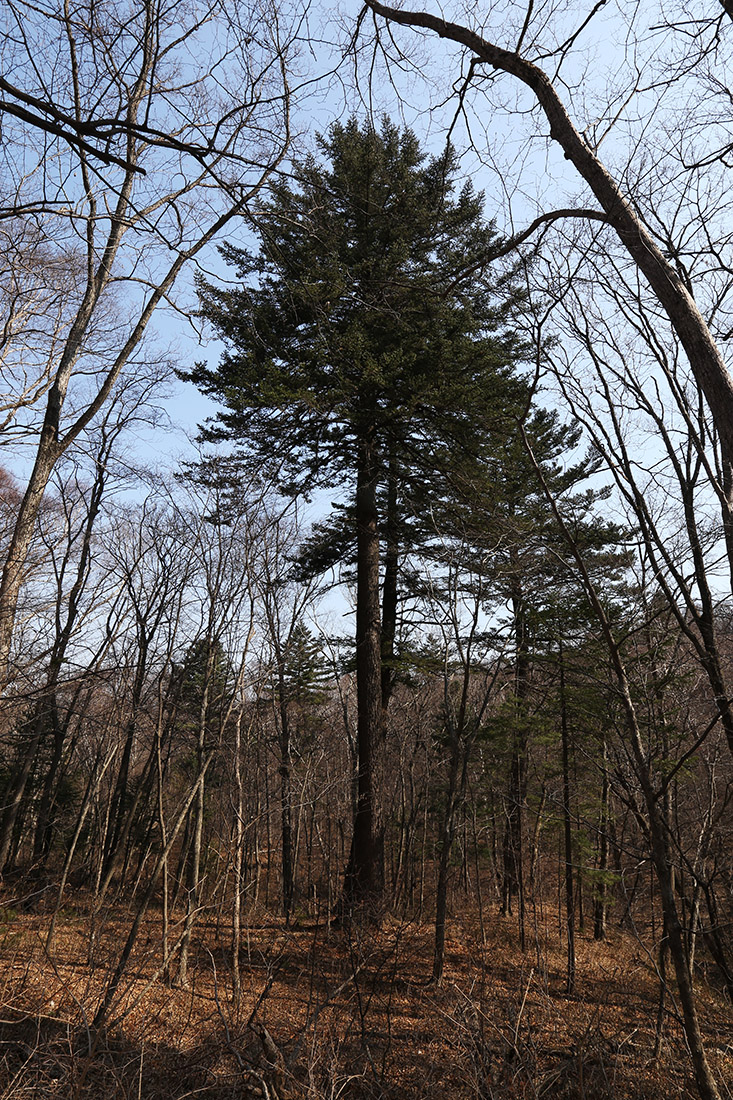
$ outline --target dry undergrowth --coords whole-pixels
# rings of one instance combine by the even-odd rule
[[[0,930],[0,1098],[105,1098],[117,1100],[247,1100],[331,1100],[369,1097],[409,1100],[547,1097],[586,1100],[674,1100],[696,1094],[673,998],[668,998],[661,1054],[653,1059],[659,987],[652,955],[641,940],[614,929],[604,944],[579,934],[577,993],[565,994],[564,948],[553,929],[528,937],[526,953],[518,951],[516,923],[495,914],[482,934],[469,909],[451,923],[444,984],[431,987],[431,927],[393,918],[339,929],[305,919],[290,929],[270,917],[250,922],[242,944],[240,1002],[233,997],[228,929],[211,915],[197,924],[189,989],[175,988],[155,976],[160,959],[160,926],[155,914],[149,917],[105,1029],[93,1033],[90,1022],[121,949],[131,915],[118,912],[92,928],[91,914],[83,906],[62,916],[51,956],[44,948],[49,916],[6,911]],[[733,1096],[733,1040],[730,1008],[718,993],[701,985],[699,996],[703,1026],[723,1096]]]

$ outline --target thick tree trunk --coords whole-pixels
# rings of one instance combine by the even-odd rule
[[[16,520],[0,582],[0,690],[4,688],[12,673],[10,666],[11,649],[18,601],[25,573],[27,561],[43,497],[55,464],[60,453],[56,440],[58,435],[58,421],[62,400],[54,386],[49,397],[49,407],[38,447],[35,463]]]
[[[374,448],[373,433],[367,433],[359,442],[356,501],[357,550],[356,643],[357,727],[357,792],[350,860],[346,875],[345,891],[347,907],[356,902],[379,900],[383,889],[383,856],[376,816],[374,784],[377,747],[380,741],[382,721],[379,547],[377,501],[378,464]]]
[[[384,557],[384,576],[382,600],[381,647],[381,691],[383,712],[387,710],[395,682],[395,642],[397,622],[398,594],[398,566],[399,548],[398,525],[397,480],[396,461],[391,458],[388,473],[387,498],[387,510],[384,537],[385,546]]]

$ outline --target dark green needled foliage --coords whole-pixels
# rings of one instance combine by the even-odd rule
[[[520,301],[511,276],[491,282],[489,264],[500,242],[483,215],[483,197],[468,184],[455,189],[456,161],[451,149],[430,160],[422,153],[415,135],[384,120],[379,130],[353,119],[317,139],[320,154],[294,166],[295,182],[274,187],[271,202],[254,223],[260,246],[257,254],[228,245],[221,250],[241,282],[233,289],[200,282],[201,311],[227,346],[217,367],[198,366],[185,376],[225,406],[205,436],[235,441],[243,468],[273,477],[285,492],[299,493],[318,485],[339,487],[349,502],[333,532],[342,545],[356,546],[357,798],[351,859],[347,874],[347,900],[378,897],[381,889],[380,827],[372,782],[375,758],[382,742],[382,716],[390,695],[396,608],[397,558],[418,499],[421,510],[486,476],[500,439],[510,433],[527,401],[527,388],[514,371],[523,350],[510,325]],[[320,546],[321,559],[333,560],[333,548]],[[380,608],[380,553],[385,581]]]
[[[228,346],[217,367],[197,366],[185,376],[226,406],[206,436],[236,440],[256,470],[268,464],[278,471],[279,481],[301,488],[317,483],[340,486],[358,465],[356,439],[372,432],[382,460],[396,448],[414,469],[445,464],[447,448],[455,459],[460,446],[473,456],[489,444],[484,432],[505,418],[507,402],[518,401],[520,389],[511,367],[521,348],[505,326],[518,302],[515,290],[489,283],[485,273],[499,240],[483,216],[483,198],[468,184],[454,194],[456,165],[452,150],[427,162],[414,135],[385,121],[379,132],[354,120],[336,125],[317,143],[328,164],[312,158],[294,167],[297,184],[274,187],[272,202],[256,221],[259,253],[226,245],[221,251],[242,282],[235,290],[201,282],[201,310]]]

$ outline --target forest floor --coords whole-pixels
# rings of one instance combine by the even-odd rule
[[[558,1098],[585,1100],[668,1100],[697,1095],[672,990],[667,997],[659,1056],[654,1058],[660,983],[651,949],[652,937],[612,928],[602,944],[585,931],[578,934],[576,992],[566,992],[566,948],[555,919],[541,922],[529,914],[525,952],[520,951],[517,922],[493,912],[479,916],[467,901],[457,905],[448,930],[445,976],[439,988],[431,985],[432,925],[392,918],[335,928],[306,918],[288,928],[271,917],[249,922],[242,935],[240,1000],[233,997],[229,929],[207,914],[195,926],[187,990],[165,983],[156,973],[160,958],[160,917],[152,912],[144,923],[133,958],[102,1031],[92,1032],[90,1022],[118,958],[132,918],[129,912],[108,914],[91,937],[91,916],[82,903],[62,913],[51,954],[44,947],[50,916],[0,908],[0,1098],[146,1100],[249,1100],[344,1100],[368,1098],[391,1100]],[[729,1004],[700,978],[698,996],[703,1031],[722,1096],[733,1097],[733,1015]]]

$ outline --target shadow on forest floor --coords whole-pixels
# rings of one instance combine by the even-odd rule
[[[668,997],[660,1057],[653,1059],[659,985],[645,943],[616,930],[604,944],[579,935],[577,993],[568,997],[564,987],[564,945],[549,932],[533,940],[524,956],[518,949],[515,923],[497,916],[483,935],[470,912],[454,920],[447,946],[445,981],[431,987],[432,929],[427,925],[387,918],[380,923],[337,930],[310,922],[288,928],[273,921],[249,926],[242,939],[240,1002],[232,996],[231,953],[214,920],[198,924],[190,960],[191,988],[179,989],[154,978],[161,936],[155,914],[150,914],[124,988],[113,1006],[109,1026],[94,1036],[88,1026],[124,938],[124,919],[111,915],[90,944],[87,918],[81,911],[65,914],[50,958],[43,948],[44,917],[40,914],[18,914],[0,939],[0,1098],[38,1100],[188,1100],[368,1100],[514,1100],[545,1097],[560,1100],[681,1100],[696,1094],[673,1000]],[[730,1043],[730,1006],[701,984],[698,999],[710,1056],[724,1094],[733,1088],[733,1047]]]

